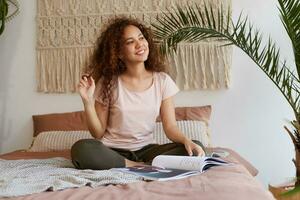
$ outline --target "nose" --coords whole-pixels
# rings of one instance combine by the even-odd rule
[[[142,45],[142,41],[137,40],[136,43],[136,47],[137,49],[141,47]]]

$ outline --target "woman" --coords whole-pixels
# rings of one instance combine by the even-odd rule
[[[163,59],[154,43],[150,30],[136,20],[125,18],[117,18],[103,31],[97,41],[97,45],[87,71],[91,75],[84,75],[80,81],[78,89],[84,105],[89,131],[95,139],[80,140],[73,145],[71,152],[72,160],[77,169],[107,169],[115,167],[125,167],[137,165],[140,162],[149,163],[156,156],[160,154],[175,155],[193,155],[203,156],[204,152],[200,142],[196,141],[192,141],[183,134],[177,127],[172,97],[179,91],[176,85],[173,81],[165,72],[165,66]],[[156,118],[160,114],[166,136],[175,143],[161,145],[155,144],[153,134]]]

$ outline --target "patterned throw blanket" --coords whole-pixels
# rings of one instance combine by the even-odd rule
[[[136,176],[109,170],[76,170],[70,160],[63,158],[56,158],[45,159],[15,160],[6,160],[0,159],[0,197],[8,197],[31,194],[46,191],[52,191],[75,187],[88,186],[95,187],[110,184],[125,184],[142,180]]]

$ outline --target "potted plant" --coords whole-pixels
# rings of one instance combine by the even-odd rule
[[[294,113],[295,118],[290,121],[293,128],[291,129],[284,127],[293,142],[295,149],[295,157],[293,160],[296,170],[296,177],[300,177],[300,0],[278,0],[280,17],[283,24],[292,44],[295,61],[295,67],[296,71],[292,71],[291,66],[287,66],[285,61],[281,62],[279,50],[270,38],[265,46],[262,43],[262,36],[259,31],[255,30],[247,18],[240,16],[237,22],[233,22],[230,16],[230,12],[225,11],[221,6],[216,12],[209,6],[200,7],[196,5],[183,7],[177,6],[174,12],[166,13],[161,17],[158,18],[156,22],[152,24],[154,30],[154,34],[161,43],[161,49],[163,53],[167,53],[176,49],[177,44],[182,41],[191,42],[197,42],[208,39],[224,41],[224,45],[233,45],[239,48],[251,58],[277,87],[288,102]],[[300,186],[299,178],[296,182],[296,186]]]
[[[17,1],[15,0],[0,0],[0,36],[3,32],[5,27],[5,23],[10,20],[15,16],[18,14],[19,10],[19,5]],[[14,8],[14,10],[10,8],[11,4]]]

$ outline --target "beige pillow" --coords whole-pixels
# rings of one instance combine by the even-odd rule
[[[72,145],[79,140],[84,139],[93,138],[89,132],[90,131],[48,131],[44,132],[41,132],[34,140],[31,147],[27,150],[30,152],[40,152],[59,151],[64,150],[71,149]]]
[[[207,147],[211,146],[210,135],[209,129],[207,124],[203,121],[183,120],[179,120],[181,121],[177,121],[177,125],[180,130],[189,138],[191,139],[200,141],[203,145]],[[156,125],[154,133],[154,137],[157,143],[159,144],[163,144],[171,142],[166,136],[163,129],[162,122],[157,122]]]

